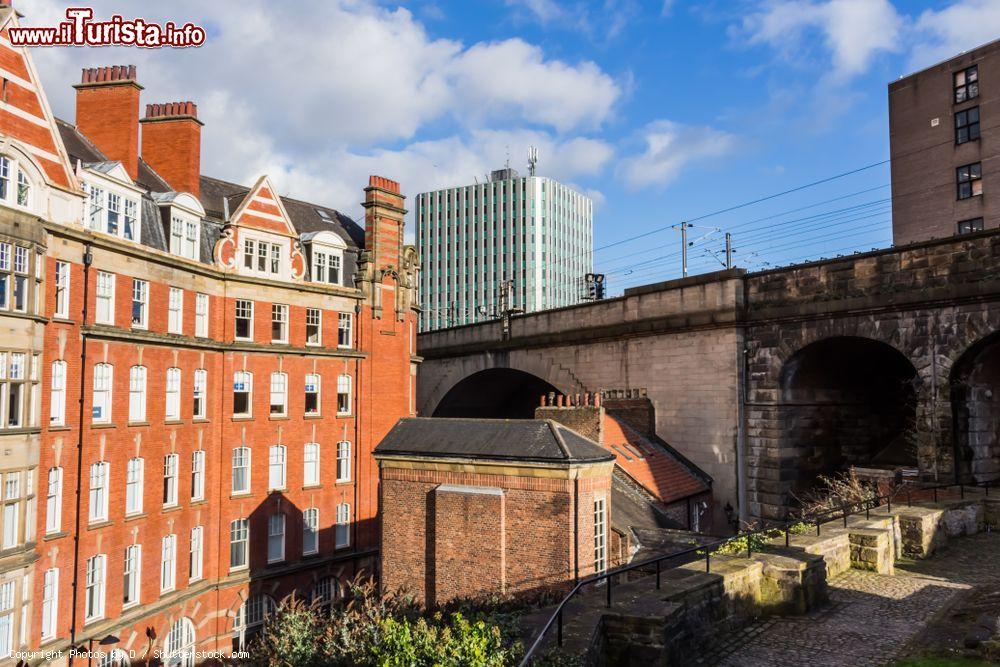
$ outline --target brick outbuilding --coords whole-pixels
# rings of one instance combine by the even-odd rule
[[[599,444],[552,420],[514,420],[401,418],[375,450],[381,476],[382,582],[384,590],[407,589],[430,607],[456,599],[494,595],[529,596],[562,587],[608,567],[613,455]]]

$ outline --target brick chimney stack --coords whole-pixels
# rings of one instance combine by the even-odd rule
[[[399,268],[401,261],[404,238],[404,218],[406,211],[403,207],[405,197],[401,196],[399,183],[383,177],[372,175],[368,186],[365,190],[366,198],[363,205],[365,209],[365,246],[377,270],[390,267]]]
[[[142,120],[142,158],[177,191],[190,193],[197,198],[200,193],[200,144],[202,123],[197,117],[197,107],[192,101],[161,104],[147,104],[145,116]]]
[[[120,161],[130,176],[135,179],[138,174],[139,142],[139,111],[141,86],[137,83],[135,65],[113,66],[83,69],[81,83],[76,85],[76,125],[109,159]]]

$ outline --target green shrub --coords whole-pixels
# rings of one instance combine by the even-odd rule
[[[249,663],[282,667],[338,667],[351,665],[379,667],[419,667],[425,665],[448,667],[502,667],[516,664],[522,652],[513,613],[499,613],[488,604],[478,606],[468,600],[452,606],[464,610],[423,614],[412,597],[403,592],[380,596],[372,582],[356,580],[349,585],[345,600],[328,608],[307,604],[293,597],[286,598],[268,620],[263,634],[250,648],[252,658]]]

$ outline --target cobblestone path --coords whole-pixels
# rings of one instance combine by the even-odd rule
[[[807,665],[811,667],[879,667],[892,663],[933,618],[977,585],[1000,583],[1000,533],[983,534],[950,540],[946,549],[928,560],[898,564],[894,576],[851,570],[830,582],[830,605],[806,616],[774,618],[759,621],[717,646],[713,652],[693,659],[692,664],[732,667],[769,667]]]

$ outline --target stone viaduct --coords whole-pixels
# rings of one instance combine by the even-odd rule
[[[713,477],[718,512],[728,502],[744,517],[780,518],[796,493],[847,464],[912,470],[927,480],[992,479],[1000,474],[1000,236],[996,230],[754,273],[736,269],[629,289],[622,297],[512,318],[509,338],[503,339],[499,321],[420,334],[417,353],[425,358],[418,375],[418,410],[422,415],[526,417],[545,391],[572,393],[610,389],[644,388],[655,405],[657,433]]]

